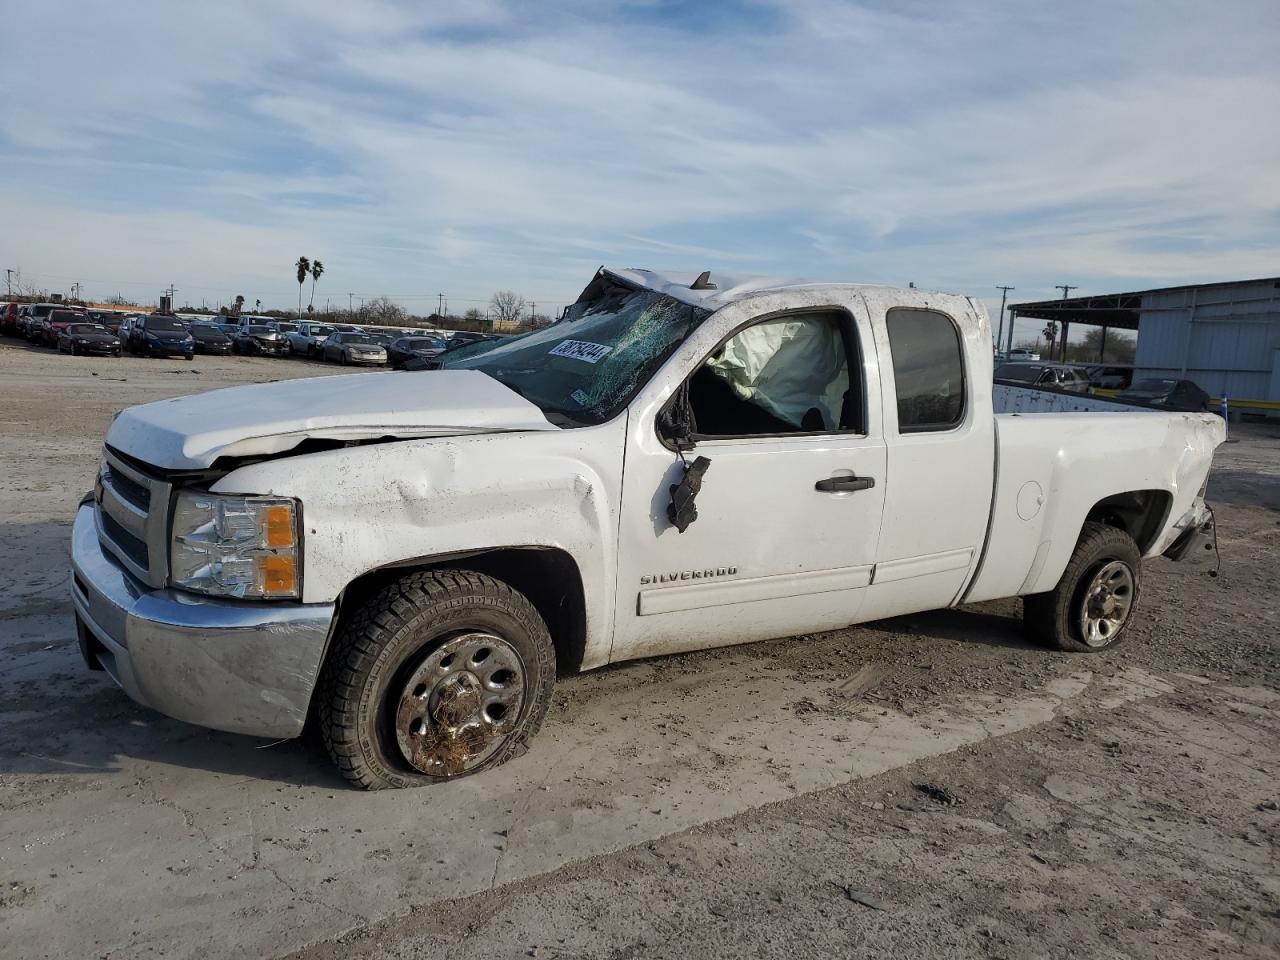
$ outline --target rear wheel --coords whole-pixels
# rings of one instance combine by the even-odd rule
[[[332,759],[350,782],[366,789],[418,786],[454,779],[492,767],[524,752],[547,712],[555,676],[555,651],[544,621],[525,597],[499,580],[470,571],[444,570],[409,575],[377,592],[345,622],[325,662],[316,696],[320,732]]]
[[[1072,557],[1058,583],[1051,592],[1024,597],[1024,626],[1029,637],[1051,648],[1072,652],[1097,652],[1112,648],[1123,639],[1132,620],[1140,594],[1141,580],[1141,554],[1135,542],[1125,531],[1101,523],[1087,522],[1084,527]]]

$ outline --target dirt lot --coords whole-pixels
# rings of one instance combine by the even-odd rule
[[[1280,590],[1280,432],[1253,427],[1220,451],[1209,495],[1218,507],[1222,571],[1151,561],[1139,621],[1126,647],[1095,658],[1047,653],[1022,643],[1016,600],[894,620],[849,630],[617,667],[565,681],[532,753],[496,771],[439,789],[366,795],[350,791],[307,742],[268,743],[189,727],[136,706],[78,657],[67,593],[67,542],[74,505],[90,484],[110,416],[125,405],[247,381],[337,372],[311,363],[233,358],[179,362],[58,357],[6,341],[0,348],[0,561],[11,586],[0,599],[0,958],[105,956],[500,957],[904,956],[909,957],[1275,957],[1280,949]]]

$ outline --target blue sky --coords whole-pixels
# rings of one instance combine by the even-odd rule
[[[224,302],[240,293],[274,307],[297,302],[291,263],[302,253],[326,262],[317,299],[390,294],[423,313],[443,291],[457,311],[510,287],[547,306],[571,301],[598,263],[885,282],[962,291],[998,303],[997,283],[1015,285],[1014,300],[1052,297],[1059,282],[1091,292],[1280,273],[1280,20],[1274,0],[1115,2],[855,3],[815,0],[714,3],[473,0],[453,5],[383,0],[91,4],[48,0],[11,6],[1,41],[0,256],[41,287],[150,298],[171,282],[182,300]]]

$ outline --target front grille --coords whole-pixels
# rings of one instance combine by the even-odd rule
[[[171,484],[148,473],[144,468],[124,459],[107,447],[104,453],[95,494],[95,511],[100,542],[106,551],[114,556],[126,570],[145,584],[157,588],[163,586],[167,578],[167,529]]]
[[[125,552],[130,560],[140,568],[149,569],[150,563],[149,550],[146,542],[133,535],[108,514],[103,513],[101,518],[104,533],[115,546]]]
[[[144,512],[150,508],[150,491],[148,487],[131,479],[123,473],[112,471],[109,464],[104,463],[102,469],[103,482],[118,491],[123,498]]]

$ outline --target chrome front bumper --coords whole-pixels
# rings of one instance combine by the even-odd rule
[[[214,729],[274,738],[294,737],[301,733],[334,618],[333,604],[270,603],[212,599],[167,589],[154,590],[141,583],[100,547],[92,502],[78,509],[72,532],[72,596],[81,648],[91,669],[105,669],[131,698],[171,717]]]

